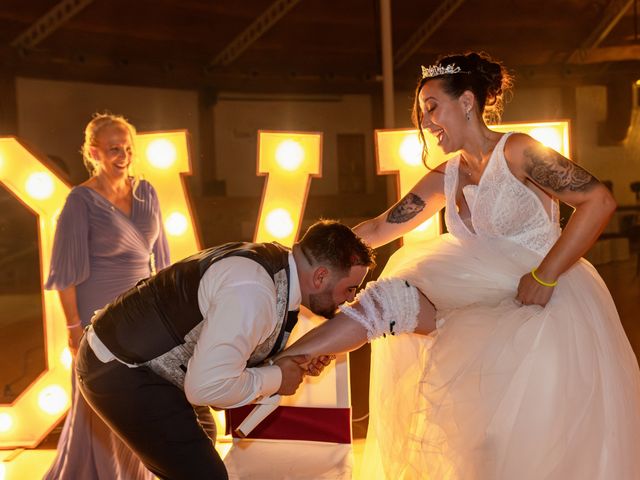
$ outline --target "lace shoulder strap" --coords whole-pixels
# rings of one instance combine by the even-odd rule
[[[449,203],[452,198],[455,203],[455,196],[457,188],[458,180],[458,176],[460,156],[458,155],[448,160],[445,169],[444,190],[445,196],[447,200],[447,207],[449,207]]]

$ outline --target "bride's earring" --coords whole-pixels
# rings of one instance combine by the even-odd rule
[[[471,116],[470,113],[470,109],[466,111],[466,120],[469,121],[470,121]]]

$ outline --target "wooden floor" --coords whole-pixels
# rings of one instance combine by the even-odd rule
[[[640,357],[640,276],[636,272],[636,257],[631,257],[628,261],[608,263],[597,267],[611,292],[619,312],[623,326],[637,357]],[[40,479],[49,466],[55,455],[55,447],[59,433],[59,427],[41,445],[39,449],[0,450],[0,480],[13,480]],[[354,439],[354,477],[357,478],[358,465],[362,457],[364,439]],[[221,443],[218,447],[222,456],[225,454],[230,444]]]
[[[32,480],[41,479],[48,469],[54,458],[55,454],[55,450],[51,449],[37,449],[29,450],[18,449],[18,450],[0,451],[0,480]],[[354,461],[353,478],[358,478],[359,468],[364,448],[364,439],[354,439],[353,447],[354,457]],[[222,443],[220,441],[216,447],[218,451],[223,458],[230,447],[230,443]]]

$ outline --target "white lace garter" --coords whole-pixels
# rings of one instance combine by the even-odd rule
[[[419,309],[419,293],[417,289],[404,280],[397,278],[387,278],[368,283],[365,289],[358,294],[353,303],[342,305],[339,310],[362,325],[367,331],[367,337],[369,341],[387,334],[409,333],[414,331],[417,325]]]

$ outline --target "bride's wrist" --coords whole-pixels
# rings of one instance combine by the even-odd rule
[[[530,273],[534,280],[541,285],[547,287],[555,287],[558,282],[556,276],[553,276],[547,272],[541,271],[539,267],[531,269]]]

